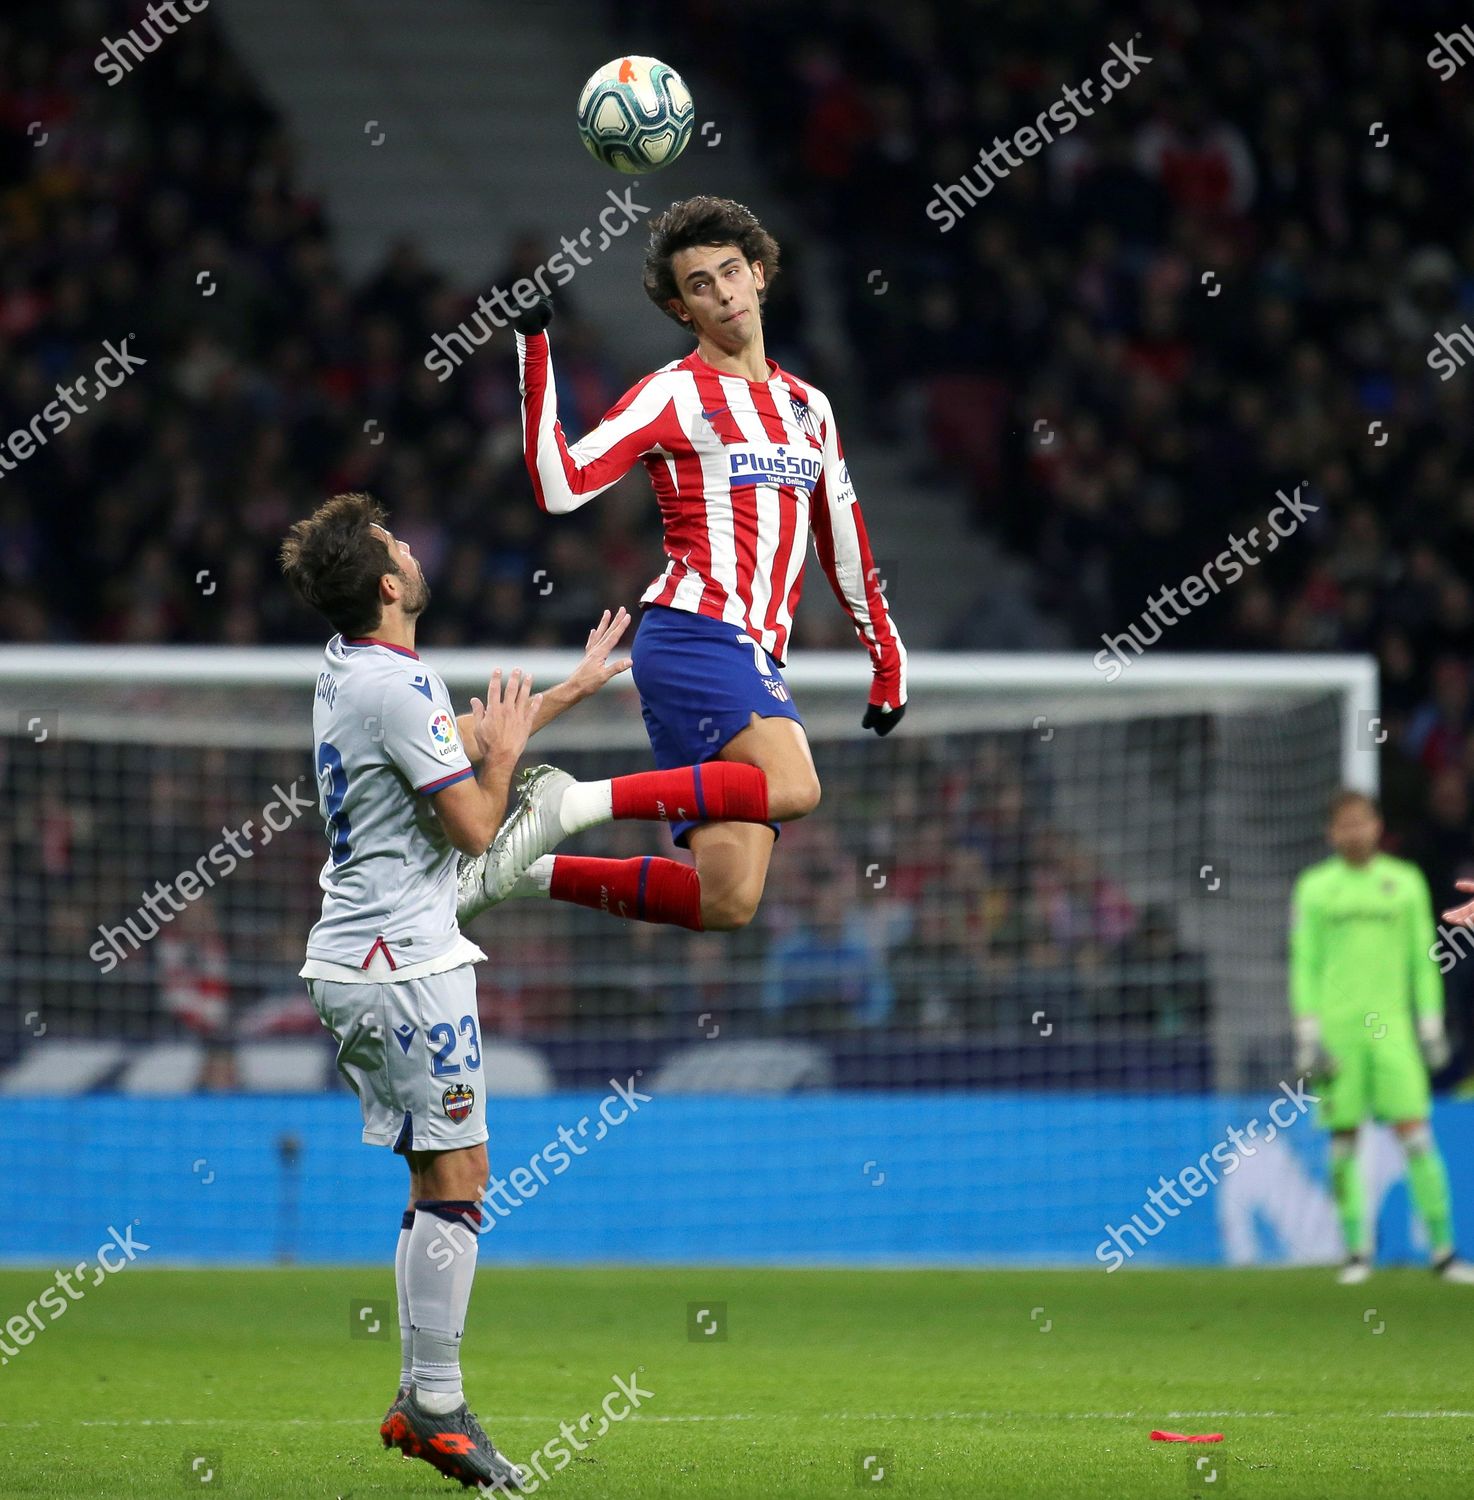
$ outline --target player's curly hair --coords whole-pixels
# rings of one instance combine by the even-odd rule
[[[279,557],[283,574],[301,599],[326,617],[337,632],[349,637],[369,635],[379,626],[382,611],[378,583],[383,574],[399,572],[384,540],[369,528],[386,524],[387,516],[382,506],[368,494],[354,492],[335,495],[319,506],[309,518],[296,522],[282,541]]]
[[[765,272],[765,290],[759,294],[760,305],[779,270],[780,249],[776,241],[747,206],[726,198],[702,195],[673,203],[653,220],[643,268],[643,287],[650,300],[674,322],[689,327],[668,305],[681,297],[671,266],[672,257],[679,251],[698,246],[736,245],[749,263],[761,261]]]

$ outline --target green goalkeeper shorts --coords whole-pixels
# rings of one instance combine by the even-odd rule
[[[1351,1131],[1368,1118],[1387,1123],[1428,1119],[1432,1107],[1428,1073],[1415,1039],[1403,1027],[1386,1036],[1359,1035],[1341,1047],[1334,1038],[1327,1041],[1328,1050],[1338,1066],[1335,1078],[1317,1087],[1322,1096],[1320,1123],[1331,1131]]]

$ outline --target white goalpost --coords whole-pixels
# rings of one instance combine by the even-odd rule
[[[785,673],[806,721],[825,792],[817,814],[784,830],[760,920],[731,938],[654,932],[548,903],[519,903],[481,917],[474,932],[493,958],[482,1008],[487,1026],[543,1048],[557,1077],[578,1076],[579,1058],[687,1040],[696,1015],[722,1015],[732,1036],[810,1042],[828,1059],[817,1076],[840,1087],[1046,1087],[1241,1090],[1283,1076],[1285,911],[1293,875],[1319,854],[1326,799],[1340,785],[1377,790],[1376,664],[1364,657],[1143,656],[1110,682],[1086,655],[913,655],[907,720],[884,742],[859,729],[870,673],[859,651],[800,655]],[[296,1002],[301,945],[315,914],[323,838],[312,777],[310,706],[321,657],[315,648],[14,647],[0,661],[10,911],[0,959],[19,1015],[44,1015],[50,1037],[148,1047],[192,1029],[220,1049],[267,1029]],[[637,699],[626,678],[547,728],[529,751],[588,777],[650,765]],[[578,653],[489,648],[426,651],[460,705],[484,691],[491,667],[526,667],[545,686],[571,671]],[[108,941],[154,887],[199,866],[210,879],[146,942]],[[623,825],[582,835],[574,848],[617,855],[674,852],[662,827]],[[230,866],[206,854],[249,818],[258,838]],[[105,972],[96,947],[127,949]],[[8,1065],[22,1061],[28,1039],[21,1027]]]
[[[1376,790],[1376,758],[1364,755],[1368,732],[1377,744],[1378,677],[1373,658],[1350,655],[1159,654],[1138,659],[1113,681],[1084,653],[970,653],[922,652],[910,657],[911,717],[933,714],[929,693],[951,705],[960,700],[1013,699],[1032,692],[1056,702],[1063,694],[1107,718],[1122,712],[1115,700],[1157,706],[1176,693],[1186,704],[1240,706],[1256,699],[1288,701],[1322,693],[1333,695],[1342,707],[1339,727],[1342,781],[1363,790]],[[191,687],[291,690],[315,678],[321,664],[317,648],[17,646],[0,663],[0,705],[21,707],[46,698],[46,687],[55,684],[61,697],[79,686],[106,684],[139,689]],[[559,681],[577,666],[576,650],[492,648],[447,648],[431,652],[434,667],[454,690],[480,691],[492,666],[519,666],[531,672],[538,685]],[[788,664],[783,675],[796,692],[826,694],[867,691],[871,669],[859,652],[809,653]],[[564,722],[544,734],[578,738],[576,725]],[[615,683],[610,694],[629,693],[628,684]]]

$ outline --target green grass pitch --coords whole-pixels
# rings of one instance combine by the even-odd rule
[[[1474,1493],[1474,1289],[1442,1286],[1421,1270],[1383,1271],[1362,1288],[1337,1288],[1328,1272],[901,1272],[698,1269],[505,1270],[481,1268],[464,1349],[468,1394],[499,1446],[521,1461],[633,1374],[650,1398],[539,1487],[543,1495],[578,1497],[984,1497],[1417,1497],[1426,1500]],[[398,1347],[387,1268],[165,1271],[130,1267],[91,1292],[0,1369],[0,1495],[32,1497],[389,1497],[463,1493],[427,1468],[381,1449],[376,1426],[396,1383]],[[44,1271],[0,1272],[0,1322],[22,1309],[51,1279]],[[353,1305],[374,1302],[387,1316],[379,1337],[350,1337]],[[1153,1427],[1227,1435],[1213,1447],[1149,1442]],[[720,1336],[691,1336],[691,1304],[712,1309]]]

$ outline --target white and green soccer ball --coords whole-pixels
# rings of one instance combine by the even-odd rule
[[[629,175],[660,169],[675,160],[689,142],[695,118],[692,97],[678,73],[666,64],[651,57],[629,56],[615,59],[594,73],[583,87],[578,102],[578,130],[589,152],[604,165]]]

